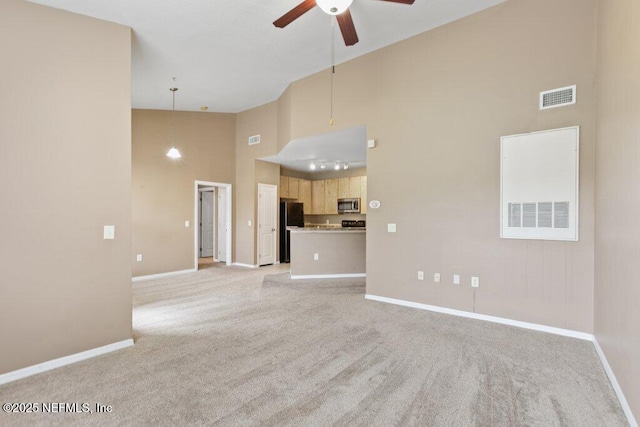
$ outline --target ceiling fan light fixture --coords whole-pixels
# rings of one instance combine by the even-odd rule
[[[335,170],[340,170],[340,166],[338,162],[337,161],[334,167]]]
[[[341,14],[347,10],[352,3],[353,0],[316,0],[316,4],[326,13],[330,15],[337,15]]]
[[[346,162],[343,166],[343,169],[346,170],[349,168],[349,164],[347,163]]]
[[[320,167],[322,168],[320,169],[325,169],[326,168],[326,164],[324,163],[322,163]]]
[[[316,168],[316,164],[312,162],[309,167],[310,169],[311,170],[315,170]]]

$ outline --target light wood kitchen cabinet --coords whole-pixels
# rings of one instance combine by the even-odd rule
[[[361,214],[367,214],[367,177],[363,176],[340,178],[321,180],[307,180],[284,176],[280,176],[280,197],[287,199],[294,199],[304,204],[304,208],[305,214],[320,215],[337,214],[337,198],[361,198]]]
[[[297,178],[285,176],[280,176],[280,197],[287,199],[298,199],[298,195],[299,179]]]
[[[299,180],[298,178],[288,177],[288,194],[289,198],[294,199],[298,199],[299,195]]]
[[[280,179],[279,198],[287,198],[288,192],[288,177],[286,176],[282,176],[281,174]]]
[[[368,205],[367,196],[367,176],[361,176],[360,179],[360,187],[361,209],[361,214],[366,214],[367,212]]]
[[[347,177],[338,179],[338,198],[361,198],[361,179],[360,175],[355,177]]]
[[[361,178],[362,177],[359,176],[355,177],[350,177],[349,180],[349,192],[347,197],[350,198],[357,198],[361,197]]]
[[[347,198],[349,197],[350,189],[349,179],[350,178],[347,177],[343,178],[339,178],[338,181],[338,197],[341,198]]]
[[[328,179],[324,181],[325,191],[324,190],[325,199],[325,207],[324,214],[338,214],[337,209],[338,189],[339,179]]]
[[[325,209],[325,180],[315,180],[311,182],[312,194],[312,205],[311,214],[323,214]]]
[[[312,192],[311,181],[303,179],[299,179],[298,184],[298,201],[304,204],[304,211],[306,215],[312,213]]]

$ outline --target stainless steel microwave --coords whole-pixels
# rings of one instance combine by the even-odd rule
[[[352,213],[360,213],[360,198],[342,198],[337,200],[337,210],[339,214]]]

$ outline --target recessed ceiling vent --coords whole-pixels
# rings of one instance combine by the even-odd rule
[[[248,145],[252,145],[259,144],[261,139],[261,136],[259,135],[253,135],[255,136],[250,136],[248,139]]]
[[[576,85],[565,87],[542,92],[540,94],[540,110],[541,110],[576,104]]]

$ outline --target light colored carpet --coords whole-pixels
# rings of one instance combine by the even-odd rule
[[[0,414],[0,425],[156,425],[302,425],[539,426],[622,426],[628,424],[591,343],[553,335],[364,300],[364,279],[290,281],[283,265],[250,270],[218,265],[187,276],[134,283],[134,316],[136,346],[0,387],[0,402],[87,402],[113,405],[113,412],[106,414]]]

